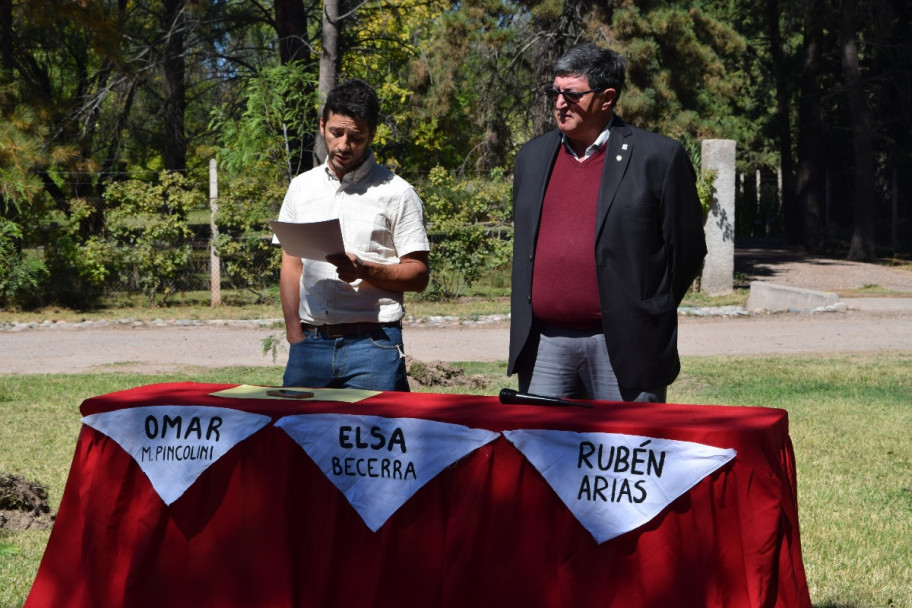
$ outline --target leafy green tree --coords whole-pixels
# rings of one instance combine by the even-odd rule
[[[490,0],[471,0],[455,4],[421,29],[415,28],[424,40],[415,43],[418,51],[404,67],[400,80],[411,93],[402,96],[403,102],[397,106],[400,131],[411,136],[402,138],[396,156],[406,169],[424,173],[438,165],[459,171],[474,170],[486,172],[494,168],[508,166],[518,143],[522,143],[532,131],[525,125],[531,90],[527,56],[519,33],[524,32],[523,9],[519,3]]]
[[[46,267],[40,259],[25,257],[17,248],[17,244],[22,238],[21,228],[15,223],[0,217],[0,306],[5,306],[23,299],[36,290],[42,280],[47,273]]]
[[[200,196],[181,174],[163,172],[156,183],[150,184],[137,179],[111,184],[104,195],[109,206],[107,214],[107,225],[116,244],[116,253],[122,265],[146,295],[150,307],[155,305],[159,296],[167,297],[175,292],[178,279],[187,269],[191,251],[189,240],[192,234],[187,221],[187,214],[199,201]]]
[[[739,31],[749,42],[742,69],[747,81],[737,106],[755,124],[754,136],[739,137],[739,164],[782,171],[782,202],[786,241],[806,248],[848,248],[850,256],[871,260],[876,243],[892,242],[894,250],[902,250],[902,228],[912,216],[903,202],[912,188],[910,145],[912,93],[912,39],[909,35],[912,9],[908,2],[889,0],[859,0],[853,3],[830,3],[819,0],[804,0],[798,3],[775,0],[749,0],[737,4],[722,0],[704,0],[699,4]],[[848,79],[843,60],[853,44],[851,67]],[[858,143],[866,152],[847,154]],[[867,113],[867,126],[863,125],[862,115]]]
[[[83,199],[76,199],[70,203],[70,214],[60,222],[54,224],[48,235],[48,242],[44,249],[45,259],[50,275],[43,285],[42,299],[48,303],[52,302],[72,308],[83,309],[95,307],[104,294],[109,280],[121,270],[120,261],[115,243],[103,234],[84,234],[81,228],[86,218],[96,212],[96,206]]]
[[[440,167],[436,167],[431,172],[426,182],[419,185],[419,191],[425,204],[429,233],[433,241],[430,253],[431,276],[429,288],[424,297],[441,299],[456,298],[481,277],[485,271],[502,267],[511,259],[512,230],[508,227],[512,217],[511,197],[512,183],[501,170],[495,170],[490,176],[470,179],[460,178]]]
[[[751,131],[751,125],[738,105],[743,80],[738,69],[746,47],[745,39],[727,24],[688,2],[678,1],[663,3],[623,0],[606,4],[582,0],[506,2],[485,0],[473,0],[456,4],[436,21],[418,61],[414,61],[409,82],[415,93],[410,101],[412,132],[422,136],[412,142],[424,161],[451,167],[464,167],[468,158],[476,159],[475,168],[482,170],[508,166],[517,147],[533,136],[554,127],[551,109],[540,90],[551,80],[553,62],[571,46],[583,40],[607,41],[630,60],[628,85],[620,100],[620,114],[629,122],[690,142],[709,137],[738,137]],[[436,150],[421,147],[423,140],[434,143]]]
[[[240,177],[229,181],[221,191],[227,193],[219,197],[219,206],[216,220],[219,227],[219,236],[215,245],[226,271],[224,275],[234,288],[247,290],[255,295],[260,303],[267,301],[269,288],[277,285],[281,261],[281,248],[272,244],[272,232],[267,220],[276,218],[286,187],[284,183],[277,180]]]
[[[690,3],[672,2],[659,4],[623,2],[613,10],[611,23],[601,23],[598,29],[603,33],[611,33],[616,41],[614,48],[627,57],[629,62],[627,91],[621,94],[618,111],[627,121],[683,141],[697,141],[710,137],[735,137],[744,127],[736,110],[737,95],[740,78],[735,61],[745,51],[745,40],[730,27],[698,8],[691,8]]]
[[[29,196],[0,209],[9,250],[33,260],[32,250],[44,244],[48,271],[43,299],[88,300],[116,275],[105,192],[109,185],[126,179],[154,180],[163,168],[180,169],[190,182],[204,183],[209,158],[218,156],[231,182],[279,183],[312,166],[319,100],[316,94],[322,52],[337,48],[328,65],[342,77],[361,76],[377,87],[384,112],[374,145],[379,159],[417,183],[439,164],[456,180],[510,168],[516,148],[536,134],[553,128],[552,110],[541,95],[555,57],[583,38],[612,46],[630,58],[630,84],[620,100],[619,114],[629,122],[676,137],[690,146],[709,136],[738,140],[739,169],[782,175],[781,219],[788,242],[808,247],[842,247],[853,256],[869,260],[886,241],[897,251],[908,250],[912,212],[908,204],[912,183],[912,4],[903,0],[855,0],[851,2],[760,0],[608,0],[417,0],[333,3],[338,9],[336,43],[324,43],[324,3],[317,0],[16,0],[0,0],[0,170]],[[846,72],[842,52],[853,39],[856,52]],[[246,232],[242,221],[230,229],[235,237]],[[777,196],[768,203],[778,211]]]
[[[9,217],[16,218],[20,209],[28,199],[28,194],[21,185],[9,180],[5,172],[0,169],[0,235],[0,307],[25,301],[32,297],[43,279],[47,277],[47,270],[43,262],[37,257],[25,255],[21,249],[22,233],[20,225]]]
[[[259,74],[247,80],[240,93],[245,102],[245,110],[235,117],[227,107],[218,108],[213,114],[211,126],[218,135],[221,146],[219,152],[220,164],[233,175],[265,172],[269,178],[280,180],[286,185],[305,168],[298,163],[300,157],[293,153],[295,141],[299,141],[308,133],[312,133],[317,129],[316,114],[317,101],[315,92],[308,95],[307,91],[313,90],[313,75],[298,62],[263,69]]]

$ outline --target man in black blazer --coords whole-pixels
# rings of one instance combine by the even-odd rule
[[[510,348],[508,374],[519,373],[519,391],[558,397],[580,397],[620,401],[665,401],[667,387],[676,377],[681,367],[677,350],[677,308],[701,268],[706,249],[694,169],[681,143],[626,124],[613,112],[626,77],[626,61],[615,52],[586,42],[573,48],[555,63],[553,86],[544,92],[552,99],[558,129],[527,142],[517,155],[514,178],[514,251],[512,281]]]

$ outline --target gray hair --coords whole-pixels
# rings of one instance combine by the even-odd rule
[[[590,87],[594,89],[613,88],[619,97],[625,83],[627,60],[620,54],[610,49],[600,47],[593,43],[583,43],[573,47],[557,60],[554,66],[554,72],[556,76],[579,76],[587,78]]]

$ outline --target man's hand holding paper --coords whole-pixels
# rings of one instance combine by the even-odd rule
[[[330,263],[336,266],[339,279],[347,283],[352,283],[359,279],[364,278],[364,264],[360,258],[354,254],[348,253],[337,253],[326,256],[325,260]]]

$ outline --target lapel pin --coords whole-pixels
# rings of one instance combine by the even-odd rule
[[[622,145],[622,149],[625,150],[629,149],[628,148],[628,143],[627,145],[626,143]]]
[[[622,160],[622,156],[621,155],[617,155],[619,156],[616,156],[616,160],[620,162]]]

